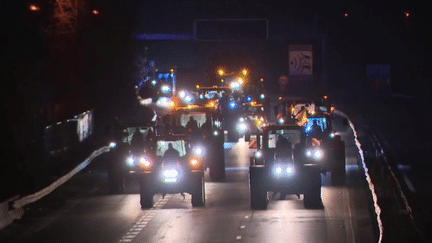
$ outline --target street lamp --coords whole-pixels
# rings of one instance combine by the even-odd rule
[[[246,76],[248,72],[247,69],[243,69],[242,72],[244,76]]]
[[[98,15],[100,13],[96,10],[94,10],[91,12],[95,15]]]
[[[221,77],[222,76],[224,75],[224,70],[220,69],[219,68],[218,73]]]
[[[33,11],[37,11],[41,9],[37,6],[35,5],[30,5],[30,10]]]

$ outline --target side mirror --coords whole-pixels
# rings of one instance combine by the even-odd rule
[[[245,136],[245,140],[244,138],[245,142],[247,142],[251,141],[251,134],[250,133],[246,133]]]

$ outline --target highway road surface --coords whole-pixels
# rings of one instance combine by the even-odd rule
[[[64,243],[75,242],[85,243],[104,242],[177,242],[270,242],[275,243],[299,242],[333,243],[338,242],[358,243],[365,242],[378,242],[372,206],[368,196],[369,190],[362,171],[359,166],[360,157],[354,139],[353,132],[337,119],[333,125],[346,143],[347,181],[345,186],[334,187],[330,183],[329,176],[322,175],[322,209],[304,209],[303,200],[295,195],[288,195],[282,199],[279,195],[271,196],[267,210],[251,210],[249,203],[249,193],[248,174],[249,158],[253,152],[242,139],[237,143],[225,143],[225,149],[227,176],[224,182],[210,182],[206,172],[206,203],[204,207],[192,208],[190,195],[186,194],[185,198],[179,194],[164,196],[156,195],[154,207],[145,211],[140,208],[137,182],[131,180],[124,194],[111,195],[107,193],[106,178],[103,166],[93,172],[79,174],[57,191],[53,192],[61,202],[58,207],[53,207],[53,201],[37,202],[28,208],[23,218],[0,231],[0,242],[60,242]],[[91,163],[103,163],[106,156]],[[85,187],[85,193],[75,192]]]

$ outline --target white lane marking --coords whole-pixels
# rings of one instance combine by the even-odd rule
[[[345,188],[342,189],[342,193],[344,204],[345,205],[346,205],[348,209],[348,217],[345,221],[345,226],[346,232],[347,242],[355,243],[355,237],[354,233],[353,224],[352,219],[353,221],[351,206],[349,200],[349,193],[347,189]]]
[[[242,236],[238,236],[237,235],[236,240],[241,240],[242,238]]]
[[[245,216],[246,219],[250,218],[248,217],[250,216]]]
[[[243,229],[247,226],[245,225],[241,225],[240,228]]]
[[[166,204],[171,197],[171,195],[169,195],[162,199],[158,200],[154,205],[149,211],[146,211],[144,215],[140,218],[122,238],[119,242],[131,242],[133,238],[141,232],[153,218],[156,214],[156,212],[150,210],[161,209],[165,204]]]

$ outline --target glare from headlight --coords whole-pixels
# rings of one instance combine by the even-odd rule
[[[262,156],[262,152],[261,151],[257,151],[255,154],[255,158],[261,158]]]
[[[334,138],[335,136],[335,134],[333,133],[331,133],[329,134],[330,138]]]
[[[264,99],[266,97],[264,96],[266,95],[262,94],[260,96],[261,99]]]
[[[281,124],[285,123],[284,122],[284,119],[281,118],[277,121]]]
[[[190,163],[192,166],[196,166],[199,165],[199,160],[194,158],[195,159],[191,159]]]
[[[140,159],[140,163],[146,167],[150,167],[151,165],[151,161],[149,159],[142,157]]]
[[[135,161],[133,157],[129,157],[127,160],[127,164],[130,166],[133,166],[135,163]]]
[[[310,157],[312,154],[312,153],[309,149],[306,153],[306,156]]]
[[[238,128],[239,132],[243,132],[247,130],[247,125],[243,123],[240,123],[238,126]]]
[[[186,94],[185,91],[180,91],[179,94],[180,97],[183,98],[184,98]]]
[[[280,175],[282,172],[282,168],[280,167],[276,167],[275,170],[274,169],[276,175]]]
[[[239,122],[243,122],[244,120],[244,118],[242,116],[240,119],[239,117]]]
[[[111,142],[109,145],[110,148],[115,148],[116,147],[116,143],[115,142]]]
[[[293,173],[293,169],[291,167],[287,167],[286,170],[287,175],[288,174],[292,174]]]
[[[201,156],[202,155],[203,155],[204,152],[202,148],[201,147],[197,147],[197,149],[196,147],[194,151],[195,155]]]
[[[167,169],[169,170],[165,170],[163,173],[163,176],[166,177],[171,177],[169,178],[177,177],[179,173],[178,172],[177,170],[173,169]]]
[[[323,156],[323,152],[320,150],[316,150],[313,155],[315,155],[313,156],[317,159],[321,159]]]
[[[213,134],[214,136],[218,136],[219,132],[218,134],[218,131],[214,131]]]
[[[169,86],[167,85],[165,85],[161,87],[161,91],[164,93],[167,93],[171,90]]]

